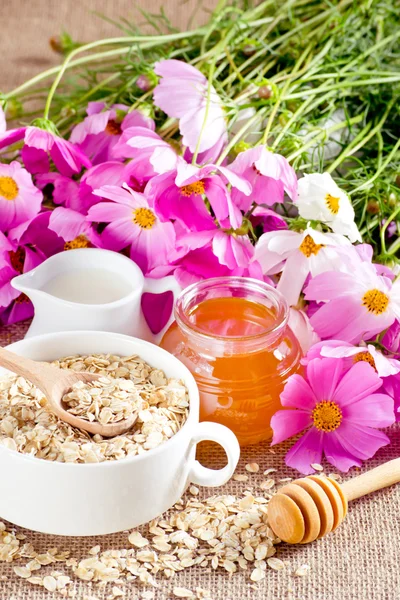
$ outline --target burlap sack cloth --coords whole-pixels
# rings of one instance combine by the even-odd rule
[[[210,569],[193,568],[176,575],[173,581],[161,580],[161,585],[155,592],[156,600],[172,599],[173,584],[194,590],[198,586],[211,591],[212,600],[262,600],[400,600],[400,484],[353,503],[346,520],[337,532],[311,545],[291,547],[282,544],[276,555],[290,563],[284,570],[278,572],[268,569],[266,579],[260,583],[257,592],[250,587],[248,577],[239,572],[230,577],[222,571],[215,572]],[[117,33],[112,25],[96,17],[91,10],[116,19],[120,16],[134,19],[137,24],[144,20],[134,7],[141,6],[155,13],[162,4],[175,26],[184,27],[200,0],[183,1],[177,0],[142,0],[138,2],[126,0],[0,0],[0,90],[8,91],[36,73],[58,63],[58,57],[50,53],[48,46],[48,38],[64,29],[72,33],[75,39],[86,41]],[[67,549],[77,558],[86,556],[89,549],[99,543],[103,549],[111,548],[120,549],[127,547],[126,533],[94,538],[67,538],[50,536],[24,531],[38,552],[56,546],[60,549]],[[8,580],[0,583],[0,600],[46,600],[56,596],[15,576],[12,564],[0,563],[0,575],[8,575]],[[268,444],[243,450],[238,472],[244,474],[246,462],[258,462],[261,473],[270,466],[279,469],[274,478],[297,477],[297,473],[285,467],[283,460],[286,447],[279,448],[275,454],[269,453]],[[389,432],[393,443],[366,464],[368,469],[398,456],[400,449],[400,430],[396,428]],[[111,590],[102,591],[76,580],[71,589],[75,589],[77,600],[82,600],[88,594],[104,600]],[[22,338],[26,329],[26,323],[0,329],[0,344],[4,345]],[[227,494],[241,494],[250,481],[255,491],[262,476],[251,475],[248,483],[231,482],[216,491]],[[202,462],[212,467],[221,466],[221,456],[214,451],[202,451]],[[305,577],[294,577],[293,573],[300,564],[311,565],[311,572]],[[129,583],[125,597],[131,600],[141,597],[139,588]],[[201,23],[208,17],[201,7],[195,16],[195,23]],[[0,472],[0,493],[6,493],[12,481],[2,481]],[[203,1],[203,7],[210,8],[216,6],[216,0]],[[200,497],[211,495],[215,490],[201,489]],[[349,476],[357,475],[357,470],[353,469]]]
[[[155,600],[173,599],[172,588],[176,585],[194,590],[198,586],[210,591],[213,600],[260,599],[278,600],[398,600],[400,596],[400,484],[352,503],[347,518],[337,531],[323,539],[306,546],[288,546],[281,543],[277,553],[278,557],[289,562],[285,569],[277,572],[268,568],[266,579],[259,584],[257,590],[250,588],[249,573],[239,572],[230,577],[220,569],[216,572],[209,568],[192,568],[176,575],[173,580],[158,579],[160,586],[155,592]],[[199,498],[205,498],[215,493],[242,495],[245,489],[252,488],[257,496],[263,493],[257,485],[263,480],[262,474],[265,469],[273,467],[278,471],[271,475],[277,482],[280,478],[300,476],[297,472],[285,466],[283,459],[287,446],[278,447],[275,454],[271,453],[267,443],[255,447],[244,449],[237,472],[250,475],[247,483],[232,481],[219,489],[201,488]],[[70,538],[45,535],[23,530],[37,551],[44,551],[55,546],[62,550],[70,550],[73,557],[80,558],[86,557],[93,546],[100,544],[102,551],[109,548],[120,549],[130,547],[126,533],[87,538]],[[0,583],[0,600],[47,600],[51,597],[58,597],[41,588],[35,587],[13,574],[13,564],[0,563],[0,575],[8,575],[8,580]],[[389,434],[393,444],[381,450],[366,466],[367,470],[400,455],[400,428],[392,428]],[[111,586],[102,590],[75,579],[72,588],[77,591],[77,600],[83,600],[87,594],[103,600],[110,594]],[[22,338],[28,324],[22,323],[0,329],[0,344],[4,345]],[[218,451],[209,447],[202,449],[199,458],[207,466],[218,468],[222,466],[223,457]],[[125,598],[131,600],[141,598],[140,591],[144,588],[128,583]],[[311,566],[309,574],[304,577],[293,576],[297,567],[305,563]],[[261,468],[259,474],[248,474],[244,466],[250,462],[257,462]],[[7,487],[13,483],[2,480],[0,472],[0,493],[7,493]],[[72,576],[70,570],[61,563],[60,570]],[[348,476],[356,476],[359,471],[353,468]],[[326,464],[326,472],[334,471]],[[33,492],[27,488],[27,494]]]

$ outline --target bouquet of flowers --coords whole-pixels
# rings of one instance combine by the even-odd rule
[[[397,165],[400,143],[396,126],[399,103],[399,14],[385,2],[361,2],[355,9],[352,2],[283,3],[276,13],[272,0],[257,5],[220,3],[206,27],[186,32],[175,32],[163,17],[149,16],[150,23],[166,34],[140,35],[129,24],[126,36],[79,45],[66,35],[51,44],[66,57],[60,67],[46,71],[0,98],[0,319],[5,325],[32,316],[31,302],[11,286],[12,277],[32,269],[54,253],[82,247],[102,247],[129,255],[149,278],[174,274],[182,287],[203,278],[236,274],[265,280],[281,290],[291,307],[291,322],[304,350],[304,374],[291,377],[282,396],[282,406],[297,409],[280,411],[273,417],[274,443],[308,429],[287,455],[287,463],[309,474],[324,452],[330,462],[343,471],[371,456],[390,439],[376,428],[390,426],[398,415],[400,387],[400,285],[396,255],[400,247],[398,227],[400,213]],[[55,76],[50,88],[41,83]],[[6,118],[19,123],[7,128]]]

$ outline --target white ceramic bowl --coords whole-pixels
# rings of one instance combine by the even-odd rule
[[[163,370],[167,376],[183,380],[189,390],[190,412],[187,421],[178,433],[162,445],[139,456],[128,457],[122,460],[93,464],[68,464],[47,461],[13,451],[0,445],[0,471],[3,484],[0,499],[0,517],[20,526],[50,534],[79,536],[107,534],[135,527],[158,516],[177,502],[190,483],[206,486],[222,486],[232,475],[238,462],[240,451],[236,437],[229,429],[221,425],[207,422],[199,423],[199,394],[194,378],[183,364],[166,351],[145,341],[114,333],[85,331],[52,333],[23,340],[8,346],[13,352],[33,359],[50,361],[60,357],[76,354],[111,353],[123,356],[137,354],[150,364]],[[203,440],[211,440],[220,444],[227,454],[227,464],[223,469],[214,470],[203,467],[195,458],[196,444]],[[0,377],[6,373],[0,368]]]

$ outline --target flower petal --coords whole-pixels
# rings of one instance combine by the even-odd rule
[[[320,463],[322,458],[323,442],[324,433],[319,431],[312,427],[305,435],[296,442],[286,455],[285,462],[288,466],[298,470],[302,473],[307,475],[316,472],[310,465],[316,463]]]
[[[378,430],[348,422],[343,422],[341,426],[334,433],[340,443],[347,452],[362,460],[366,460],[370,458],[382,447],[388,445],[390,441],[386,434]]]
[[[368,363],[362,362],[357,362],[351,369],[346,372],[333,393],[331,399],[339,404],[342,408],[355,403],[376,391],[381,387],[382,381],[377,374]],[[326,359],[335,362],[341,361],[341,359]]]
[[[360,460],[344,448],[335,432],[329,432],[324,437],[324,441],[323,448],[325,456],[328,462],[338,469],[343,472],[348,472],[349,469],[354,466],[360,467],[362,463]]]
[[[317,358],[310,361],[307,366],[307,376],[310,386],[319,402],[332,400],[333,397],[340,378],[343,372],[344,365],[342,359]]]
[[[290,306],[295,306],[298,302],[301,291],[309,273],[309,265],[307,259],[301,253],[296,251],[287,258],[282,274],[277,286],[277,290],[283,294]]]
[[[393,398],[386,394],[379,393],[370,395],[348,405],[342,408],[344,420],[364,426],[378,428],[382,428],[390,426],[395,422],[394,407],[394,403]]]
[[[294,374],[288,378],[288,380],[280,397],[282,406],[288,407],[292,407],[311,412],[315,406],[317,402],[315,395],[309,384],[303,377],[298,374]]]
[[[275,413],[271,419],[270,425],[273,430],[273,437],[271,445],[277,444],[299,433],[312,424],[310,413],[302,410],[280,410]]]

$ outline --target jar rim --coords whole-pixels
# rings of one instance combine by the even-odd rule
[[[248,277],[228,276],[206,279],[192,284],[183,290],[176,301],[174,310],[175,318],[178,324],[187,334],[194,335],[200,340],[206,341],[211,340],[226,343],[259,343],[264,340],[278,337],[287,325],[289,313],[289,308],[286,300],[282,294],[272,286],[260,280]],[[273,303],[276,311],[275,318],[275,322],[260,332],[244,336],[232,336],[220,335],[206,332],[190,321],[187,309],[190,302],[194,298],[204,292],[210,291],[220,287],[227,287],[245,290],[258,293],[260,296]]]

